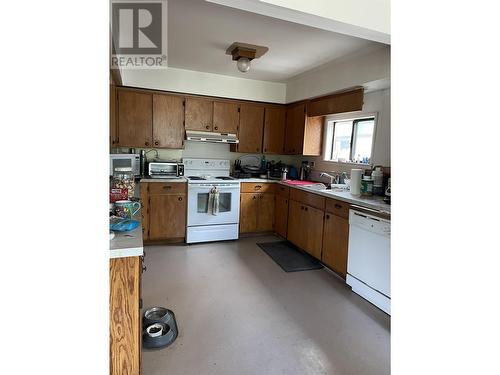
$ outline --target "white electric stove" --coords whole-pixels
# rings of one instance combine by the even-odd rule
[[[230,161],[217,159],[193,159],[183,158],[184,174],[188,180],[188,195],[187,228],[186,242],[191,243],[238,239],[240,204],[240,182],[229,176],[230,172]],[[213,207],[213,192],[218,192],[218,199],[217,210]]]

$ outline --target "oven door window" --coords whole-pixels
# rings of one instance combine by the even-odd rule
[[[219,192],[219,213],[230,212],[231,210],[231,198],[232,192]],[[209,206],[209,193],[197,193],[197,213],[210,213]]]

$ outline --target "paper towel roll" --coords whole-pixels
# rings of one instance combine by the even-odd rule
[[[351,195],[359,196],[360,195],[360,191],[361,181],[363,170],[361,169],[351,169],[350,191]]]

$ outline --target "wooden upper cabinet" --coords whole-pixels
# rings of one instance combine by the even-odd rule
[[[349,232],[349,223],[347,219],[327,212],[325,215],[322,252],[322,262],[345,278],[347,273],[348,242]]]
[[[237,134],[239,121],[239,104],[230,102],[219,102],[215,101],[213,104],[213,131],[221,133],[228,133]]]
[[[152,146],[152,94],[125,90],[118,90],[118,142],[120,146],[141,147],[148,147]]]
[[[331,114],[356,111],[362,110],[364,93],[363,88],[357,89],[320,97],[309,101],[307,107],[307,115],[311,117],[319,116],[323,116]]]
[[[239,127],[239,143],[235,148],[238,152],[249,153],[260,153],[262,149],[262,140],[264,116],[264,107],[262,106],[246,104],[241,104],[240,108]]]
[[[269,154],[283,154],[285,132],[285,127],[286,111],[285,107],[266,107],[265,110],[264,126],[263,145],[263,152]]]
[[[305,103],[293,106],[287,108],[286,113],[286,120],[285,143],[285,148],[284,150],[286,154],[302,154],[304,132],[305,122]]]
[[[185,130],[212,131],[213,127],[213,101],[204,99],[192,98],[186,98],[185,105]]]
[[[323,117],[319,116],[315,117],[307,117],[306,112],[306,103],[300,103],[288,107],[286,113],[285,147],[284,148],[285,154],[299,155],[316,156],[321,155],[322,147],[323,121]]]
[[[184,136],[184,99],[179,96],[157,94],[153,94],[153,145],[156,147],[179,149],[183,148]]]

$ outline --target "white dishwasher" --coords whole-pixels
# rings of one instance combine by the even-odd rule
[[[367,213],[368,210],[361,210],[351,209],[349,213],[349,231],[348,262],[346,282],[352,287],[352,291],[369,301],[385,312],[390,315],[390,220],[377,216],[376,213]]]

